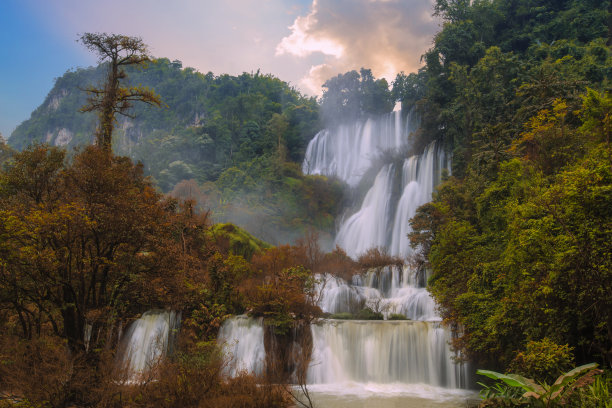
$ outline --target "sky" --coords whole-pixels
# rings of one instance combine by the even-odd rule
[[[398,72],[415,72],[421,65],[420,57],[431,45],[440,24],[432,18],[432,0],[96,0],[0,0],[0,132],[6,140],[18,124],[29,118],[31,112],[42,103],[57,78],[72,68],[94,66],[97,58],[76,41],[80,34],[87,32],[102,32],[142,37],[153,56],[181,60],[184,67],[192,67],[201,72],[238,74],[258,71],[273,74],[309,95],[320,95],[324,81],[343,72],[363,67],[372,69],[374,75],[392,80]]]

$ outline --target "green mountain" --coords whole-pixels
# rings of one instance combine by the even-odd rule
[[[288,84],[270,75],[249,72],[238,76],[203,74],[191,68],[183,68],[181,62],[161,58],[142,69],[127,69],[128,83],[152,88],[160,95],[165,105],[160,109],[141,104],[134,107],[131,117],[118,117],[113,142],[114,153],[128,156],[143,163],[145,171],[164,192],[175,190],[174,196],[196,199],[202,208],[213,208],[217,221],[239,219],[244,227],[273,243],[292,241],[308,227],[330,232],[342,193],[341,185],[321,177],[304,177],[298,169],[308,142],[320,128],[318,105],[315,98],[303,96]],[[78,112],[88,99],[84,88],[103,81],[105,65],[67,72],[57,80],[43,103],[11,135],[8,144],[19,151],[35,141],[71,148],[93,143],[97,121],[96,114]]]
[[[305,97],[286,83],[270,75],[252,74],[245,73],[239,76],[202,74],[190,68],[182,68],[181,62],[159,59],[144,69],[127,70],[129,82],[153,88],[161,97],[166,106],[162,110],[144,105],[134,106],[133,118],[119,117],[114,137],[114,152],[142,161],[147,172],[156,179],[163,190],[168,191],[181,179],[194,178],[200,182],[216,180],[222,171],[237,163],[246,161],[278,148],[278,131],[282,132],[281,143],[287,151],[288,159],[300,161],[306,144],[319,128],[318,107],[315,99]],[[41,106],[13,132],[9,140],[11,146],[21,149],[33,142],[46,142],[54,145],[71,147],[92,142],[97,120],[96,114],[78,112],[88,96],[81,90],[104,79],[104,66],[68,71],[59,78]]]

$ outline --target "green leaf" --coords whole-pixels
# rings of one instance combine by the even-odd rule
[[[477,370],[477,374],[486,376],[492,379],[498,380],[502,381],[508,385],[515,387],[520,387],[527,391],[537,391],[533,387],[534,383],[537,386],[533,381],[517,375],[508,375],[488,370]]]

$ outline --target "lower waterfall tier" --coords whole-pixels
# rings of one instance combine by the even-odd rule
[[[173,346],[173,341],[180,326],[181,318],[180,314],[174,311],[153,310],[145,312],[141,317],[130,324],[122,338],[119,346],[118,361],[121,367],[126,370],[127,379],[132,382],[142,381],[148,370],[157,365],[160,361]]]
[[[454,388],[466,388],[468,380],[468,367],[463,364],[455,364],[453,360],[455,355],[449,347],[450,331],[436,322],[332,320],[327,318],[311,325],[313,345],[307,380],[308,384],[329,385],[345,383],[396,384],[426,384],[437,387]],[[262,321],[240,316],[229,319],[224,323],[219,335],[219,343],[224,345],[226,352],[230,354],[232,362],[228,375],[236,375],[241,369],[258,374],[262,372],[266,354],[264,347]]]
[[[244,371],[258,375],[262,374],[265,362],[264,330],[262,319],[255,319],[244,316],[236,316],[225,321],[220,329],[218,337],[218,343],[222,345],[226,354],[229,359],[229,362],[225,370],[227,374],[233,377]]]
[[[401,383],[410,384],[421,383],[450,388],[466,388],[468,373],[467,366],[453,363],[454,354],[449,348],[450,332],[438,323],[409,321],[350,321],[324,320],[312,325],[313,349],[310,367],[308,373],[308,382],[312,384],[323,384],[349,382],[370,383]]]

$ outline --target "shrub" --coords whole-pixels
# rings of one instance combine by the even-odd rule
[[[550,383],[562,373],[569,370],[573,365],[572,348],[567,345],[559,345],[547,338],[537,341],[530,341],[527,345],[525,351],[519,352],[509,366],[509,371],[517,373],[526,377],[531,378],[538,382],[545,382]]]
[[[346,320],[351,320],[355,319],[355,316],[353,314],[346,312],[341,313],[332,314],[328,317],[331,319]]]
[[[379,312],[376,312],[371,309],[366,307],[360,311],[355,315],[355,318],[359,320],[383,320],[384,318],[383,314]]]
[[[381,267],[391,265],[402,265],[403,263],[402,259],[390,255],[385,248],[371,248],[359,256],[357,263],[358,263],[361,268],[367,269]]]
[[[397,314],[393,313],[395,314],[390,314],[387,319],[388,320],[409,320],[405,315],[401,314]]]

